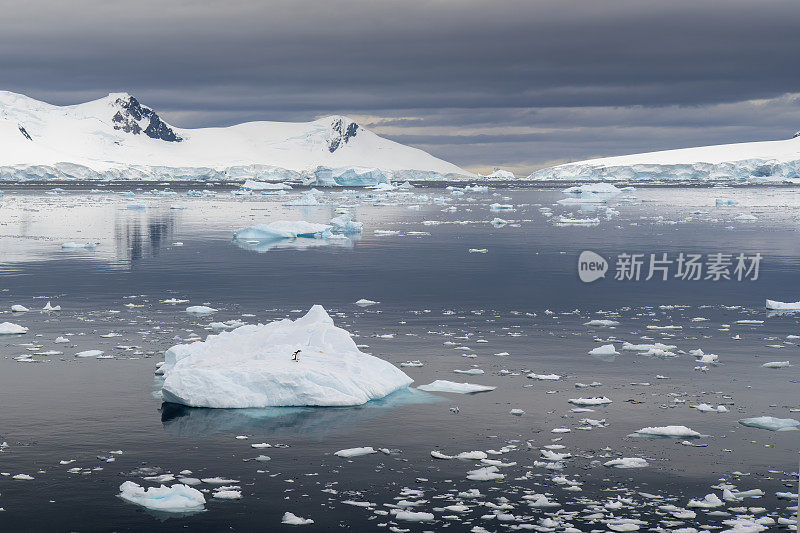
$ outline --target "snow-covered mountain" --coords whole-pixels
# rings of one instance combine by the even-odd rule
[[[338,169],[349,167],[377,168],[400,179],[440,177],[454,175],[469,177],[471,173],[420,150],[382,138],[343,116],[330,116],[306,123],[270,122],[251,122],[223,128],[181,129],[168,124],[153,110],[126,93],[113,93],[98,100],[72,106],[55,106],[15,93],[0,91],[0,179],[246,179],[288,179],[311,174],[320,166]]]
[[[721,145],[662,151],[581,161],[539,170],[528,176],[533,180],[591,181],[601,180],[648,181],[724,181],[775,182],[800,180],[800,136],[785,140]]]

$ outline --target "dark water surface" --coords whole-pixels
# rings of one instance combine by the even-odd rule
[[[282,205],[298,194],[234,196],[222,189],[214,197],[160,196],[137,190],[134,198],[80,191],[7,190],[0,202],[0,319],[29,327],[26,336],[0,336],[0,440],[9,443],[0,456],[0,531],[280,531],[284,511],[315,520],[308,530],[386,531],[388,527],[464,531],[480,526],[494,532],[527,523],[547,527],[545,511],[528,507],[524,492],[545,493],[563,505],[562,521],[582,531],[605,530],[605,523],[586,510],[620,496],[633,500],[607,516],[642,519],[642,531],[676,518],[655,507],[668,502],[679,507],[714,490],[721,478],[742,490],[761,488],[765,496],[727,505],[767,508],[756,516],[789,517],[792,501],[776,499],[775,492],[797,492],[798,431],[775,432],[739,426],[739,418],[767,415],[800,420],[798,315],[766,316],[764,300],[800,301],[800,190],[792,188],[737,189],[639,189],[631,203],[608,203],[618,213],[555,204],[565,196],[556,190],[507,188],[457,194],[442,188],[417,188],[410,192],[326,191],[319,198],[330,205],[298,208]],[[252,323],[297,316],[319,303],[371,353],[397,364],[420,359],[424,367],[403,369],[420,385],[438,379],[494,385],[495,391],[468,396],[411,390],[362,407],[342,409],[205,410],[160,404],[153,372],[165,349],[195,335],[205,338],[209,323],[237,319]],[[619,253],[761,253],[764,257],[757,281],[614,281],[613,275],[588,285],[576,276],[577,256],[590,249],[613,261]],[[205,512],[180,518],[154,514],[116,498],[120,484],[157,472],[177,474],[187,468],[199,479],[218,476],[238,480],[244,498],[234,501],[209,501]],[[277,247],[237,245],[230,240],[235,229],[286,218],[326,223],[343,204],[364,224],[364,234],[345,242],[286,242]],[[504,480],[478,483],[465,478],[480,462],[432,459],[430,451],[498,450],[510,443],[518,448],[491,458],[517,464],[501,468]],[[433,512],[437,521],[421,524],[395,521],[372,510],[389,511],[404,487],[424,490],[426,502],[412,510]],[[663,359],[624,351],[612,361],[587,355],[593,347],[621,342],[675,344],[678,357]],[[706,435],[702,447],[681,445],[682,439],[646,439],[627,436],[641,427],[685,425]],[[558,442],[573,455],[560,470],[542,466],[541,447]],[[606,396],[614,402],[591,413],[572,413],[568,398]],[[362,445],[392,451],[348,460],[332,456],[336,450]],[[649,468],[611,469],[598,464],[619,457],[646,457]],[[552,222],[561,216],[599,219],[597,227],[561,227]],[[506,502],[516,520],[480,517],[496,511],[476,502]],[[720,364],[703,369],[687,351],[697,349],[719,355]],[[698,514],[680,527],[718,525],[728,517]],[[191,317],[182,310],[201,303],[220,309],[211,317]],[[728,413],[703,413],[690,407],[702,402],[729,407]],[[114,359],[76,359],[75,352],[102,349]],[[95,250],[62,250],[62,242],[100,242]],[[605,419],[608,427],[580,430],[584,418]],[[562,475],[582,483],[580,493],[551,478]],[[614,328],[584,326],[591,318],[619,321]],[[471,506],[465,513],[435,510],[459,501]],[[471,502],[455,494],[476,487],[485,495]],[[528,373],[561,375],[557,382],[526,379]],[[715,198],[735,198],[737,206],[715,208]],[[789,360],[793,367],[768,369],[762,363]],[[288,445],[255,451],[249,444],[261,442]],[[381,302],[365,309],[352,304],[361,297]],[[63,312],[39,313],[48,299]],[[452,373],[476,365],[485,375]],[[491,210],[492,203],[513,204],[514,211]],[[11,314],[12,304],[26,305],[32,312]],[[500,228],[488,223],[496,216],[512,222]],[[370,508],[347,505],[344,500],[373,502]],[[273,459],[265,463],[251,461],[262,452]],[[602,382],[601,386],[576,388],[575,383]],[[146,202],[148,209],[128,209],[133,202]],[[374,235],[375,230],[397,230],[397,235]],[[638,492],[662,495],[655,503]],[[521,417],[508,414],[513,407],[526,411]],[[18,362],[25,353],[38,363]],[[164,304],[171,297],[191,303]],[[34,480],[11,479],[22,472]],[[53,343],[66,334],[69,344]],[[53,350],[64,354],[31,355]]]

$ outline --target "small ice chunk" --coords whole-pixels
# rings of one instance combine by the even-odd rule
[[[198,306],[191,306],[187,307],[185,311],[190,314],[197,315],[205,315],[212,314],[218,311],[217,309],[206,306],[200,305]]]
[[[698,432],[691,429],[686,426],[680,425],[669,425],[671,426],[653,427],[646,427],[638,430],[630,436],[676,438],[696,438],[704,436]]]
[[[284,513],[282,519],[282,523],[289,525],[306,525],[313,524],[314,520],[310,519],[302,518],[288,511]]]
[[[602,397],[582,398],[578,398],[568,399],[569,403],[580,406],[593,406],[604,405],[612,403],[612,400],[604,396]]]
[[[615,348],[613,344],[606,344],[608,345],[603,345],[595,348],[589,351],[589,354],[595,356],[601,356],[618,355],[619,353]]]
[[[374,454],[378,452],[372,447],[359,447],[355,448],[343,449],[334,453],[335,456],[346,458],[356,457],[365,455]]]
[[[104,353],[104,351],[94,349],[96,350],[87,350],[76,353],[74,357],[81,358],[96,358],[102,356]]]
[[[638,458],[624,457],[604,462],[604,466],[608,467],[612,467],[621,469],[636,468],[643,468],[649,466],[649,464],[644,458]]]

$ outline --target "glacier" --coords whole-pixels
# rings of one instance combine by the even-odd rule
[[[744,182],[752,184],[767,183],[800,182],[800,136],[792,139],[699,147],[645,153],[587,160],[564,164],[535,171],[527,178],[533,181],[608,181],[641,182],[655,181],[670,183],[701,182]]]
[[[360,351],[347,331],[335,326],[331,318],[322,306],[316,304],[302,317],[295,320],[285,319],[262,325],[246,325],[230,331],[208,336],[206,340],[173,346],[165,352],[165,362],[162,366],[164,381],[161,391],[164,401],[195,407],[226,408],[258,408],[286,406],[348,406],[361,405],[407,387],[414,381],[391,363]],[[300,349],[299,361],[293,360],[292,354]]]

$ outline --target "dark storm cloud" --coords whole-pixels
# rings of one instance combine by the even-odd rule
[[[306,120],[322,114],[343,113],[371,118],[379,131],[399,140],[411,141],[465,166],[491,166],[493,161],[518,167],[563,159],[640,149],[642,138],[624,132],[661,128],[651,148],[685,146],[694,131],[725,135],[707,142],[783,137],[789,125],[781,120],[771,128],[762,120],[797,105],[777,98],[800,88],[796,54],[800,47],[800,8],[796,0],[654,1],[629,0],[476,2],[467,0],[348,1],[214,2],[190,1],[120,3],[80,0],[72,2],[11,4],[3,6],[0,22],[0,74],[3,88],[62,104],[97,98],[110,91],[129,91],[180,126],[217,125],[257,119]],[[771,101],[761,114],[747,111],[751,98]],[[494,130],[519,125],[543,131],[504,134]],[[732,117],[716,116],[714,108],[729,103]],[[423,124],[435,133],[399,132]],[[737,116],[754,124],[749,129],[735,123]],[[608,143],[591,138],[603,129]],[[452,147],[474,144],[472,151]]]

